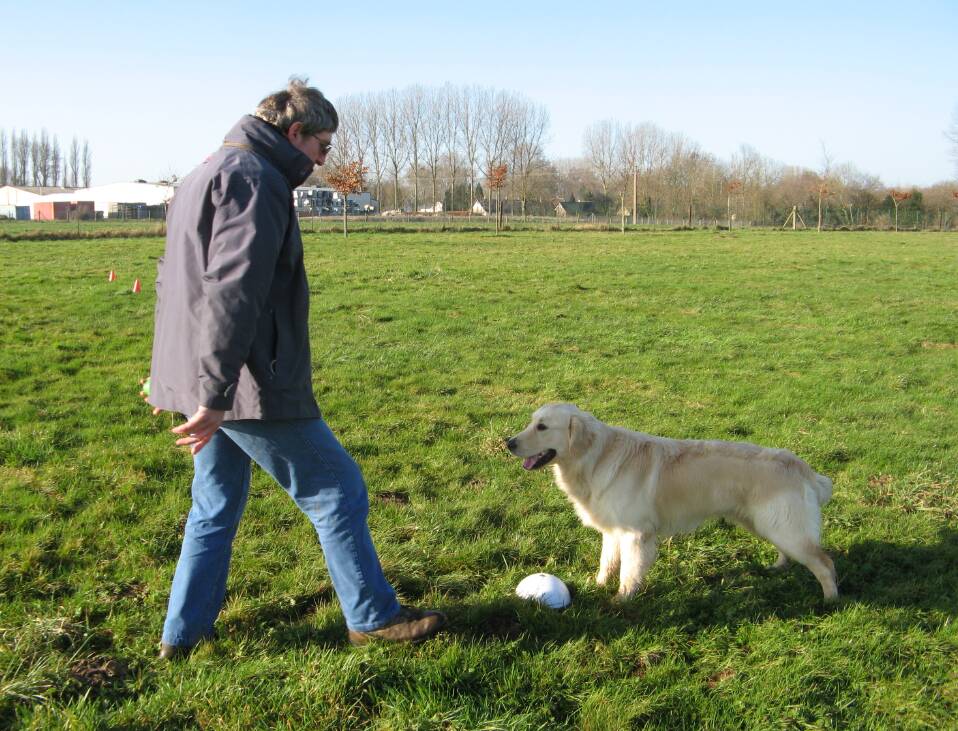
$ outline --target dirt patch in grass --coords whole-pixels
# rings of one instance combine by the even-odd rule
[[[129,674],[129,668],[124,662],[112,657],[97,656],[81,659],[74,663],[70,669],[70,677],[82,687],[95,690],[122,685]]]

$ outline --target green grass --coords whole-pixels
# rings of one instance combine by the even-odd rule
[[[162,664],[155,654],[188,501],[191,462],[173,446],[168,414],[153,418],[136,396],[136,380],[148,369],[153,309],[152,281],[161,239],[0,243],[0,728],[302,728],[443,729],[954,728],[958,722],[958,495],[956,234],[507,232],[436,234],[306,235],[315,389],[326,418],[362,467],[370,487],[372,529],[385,569],[405,601],[445,609],[451,626],[441,637],[418,647],[350,648],[315,536],[287,496],[258,470],[237,542],[218,638],[178,665]],[[520,430],[537,404],[568,399],[608,422],[671,437],[739,439],[791,449],[835,481],[835,496],[824,511],[824,544],[837,563],[842,600],[826,608],[813,575],[797,565],[780,574],[766,571],[775,549],[721,522],[664,543],[643,593],[624,606],[590,582],[598,563],[599,535],[581,525],[546,471],[529,474],[503,450],[502,438]],[[520,578],[547,570],[569,583],[575,603],[562,614],[523,604],[511,595]],[[146,283],[142,295],[129,293],[134,277]]]

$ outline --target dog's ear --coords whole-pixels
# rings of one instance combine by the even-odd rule
[[[588,429],[580,416],[572,414],[569,419],[569,452],[571,456],[586,451],[591,445],[594,439],[592,431]]]

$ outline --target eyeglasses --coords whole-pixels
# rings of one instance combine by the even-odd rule
[[[318,134],[313,134],[309,135],[317,139],[320,143],[320,150],[322,154],[327,154],[332,149],[333,145],[330,143],[324,143]]]

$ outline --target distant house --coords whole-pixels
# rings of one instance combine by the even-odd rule
[[[319,216],[333,213],[333,197],[335,192],[331,187],[308,186],[300,186],[294,190],[294,203],[296,211],[302,215]]]
[[[437,201],[431,206],[426,206],[419,208],[418,213],[442,213],[444,209],[443,202]]]
[[[302,186],[294,189],[294,202],[296,210],[299,214],[308,216],[337,215],[342,215],[342,195],[330,187],[308,186]],[[365,191],[358,193],[350,193],[347,197],[347,213],[372,213],[378,211],[378,203],[372,196],[370,192]]]
[[[577,201],[573,199],[569,201],[558,201],[555,206],[555,215],[559,217],[587,217],[595,215],[594,203],[590,201]]]
[[[55,201],[41,200],[33,204],[33,218],[37,221],[72,220],[93,220],[96,215],[93,201],[76,200],[72,201]]]
[[[488,215],[488,213],[482,204],[482,201],[476,200],[471,210],[473,214],[481,215],[483,216]]]
[[[347,213],[375,213],[378,209],[378,203],[367,190],[357,193],[349,193],[346,198],[347,204]],[[333,197],[333,204],[337,213],[342,214],[342,196],[339,192],[334,192]]]

